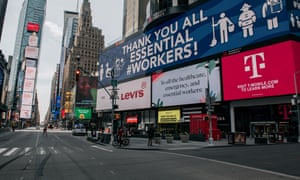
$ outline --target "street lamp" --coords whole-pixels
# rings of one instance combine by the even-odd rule
[[[206,97],[206,103],[208,107],[207,108],[207,112],[209,120],[209,145],[213,145],[212,127],[212,118],[211,111],[212,113],[211,100],[210,91],[209,74],[209,63],[206,63],[205,66],[207,76],[207,80]]]
[[[297,74],[300,73],[300,69],[298,72],[297,70],[294,74],[294,79],[295,93],[295,97],[297,110],[297,114],[298,130],[298,143],[300,143],[300,116],[299,101],[298,103],[299,99],[298,91],[297,80]]]

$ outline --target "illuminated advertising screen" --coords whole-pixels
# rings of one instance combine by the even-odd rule
[[[156,107],[163,107],[168,106],[189,104],[204,103],[206,102],[206,90],[208,87],[208,82],[210,86],[210,95],[213,101],[221,101],[220,71],[219,66],[216,66],[215,60],[212,60],[201,63],[170,71],[156,74],[152,75],[152,104]],[[206,63],[210,66],[205,67]]]
[[[33,93],[31,92],[23,92],[22,97],[22,106],[23,104],[26,105],[32,105],[33,97]]]
[[[118,91],[118,98],[115,103],[119,106],[118,110],[142,109],[146,108],[150,108],[151,86],[151,84],[150,77],[146,77],[139,79],[135,80],[124,83],[120,83],[117,87]],[[104,89],[105,88],[102,88],[98,90],[97,97],[97,105],[96,110],[107,110],[112,108],[112,103],[110,97]],[[110,86],[111,87],[106,87],[107,90],[111,92],[112,87]]]
[[[33,92],[34,91],[35,81],[36,80],[30,79],[25,79],[24,82],[23,91],[28,92]]]
[[[175,109],[171,110],[159,110],[158,113],[158,123],[161,124],[178,123],[180,122],[180,109]]]
[[[225,57],[222,58],[222,68],[223,82],[224,100],[233,100],[281,95],[286,95],[295,93],[294,76],[295,68],[294,61],[296,61],[293,51],[299,50],[300,47],[298,43],[291,41],[284,42],[260,48]]]
[[[298,22],[297,18],[293,21],[290,17],[290,10],[287,11],[286,0],[272,0],[250,1],[246,2],[242,0],[210,0],[188,11],[173,19],[167,21],[144,33],[140,34],[105,50],[100,54],[99,59],[100,68],[99,72],[101,81],[106,85],[110,83],[111,69],[117,70],[118,79],[122,81],[128,79],[144,75],[148,73],[176,65],[225,52],[237,48],[246,46],[251,44],[255,44],[291,33],[290,28],[292,22]],[[299,32],[300,28],[295,27],[295,31]]]
[[[40,27],[39,24],[31,22],[28,22],[27,25],[27,31],[32,32],[39,32]]]
[[[87,119],[91,119],[92,113],[92,112],[91,108],[80,108],[76,107],[75,110],[75,118],[78,119],[82,120]]]
[[[36,59],[38,59],[39,55],[39,48],[36,47],[26,46],[25,51],[25,58]]]
[[[28,79],[35,79],[36,75],[36,67],[32,67],[28,66],[30,67],[26,67],[25,74],[25,78]]]
[[[77,80],[76,89],[76,106],[85,107],[94,107],[96,103],[97,93],[97,77],[81,76],[80,75],[78,82]]]
[[[32,106],[24,105],[21,106],[20,118],[29,119],[31,118]]]

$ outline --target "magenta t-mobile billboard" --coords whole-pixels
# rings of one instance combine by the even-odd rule
[[[244,52],[235,55],[227,56],[222,58],[222,70],[223,82],[224,100],[233,100],[253,98],[273,96],[293,94],[295,93],[296,89],[294,81],[296,56],[295,58],[294,52],[296,49],[300,49],[300,43],[291,41],[284,42]]]

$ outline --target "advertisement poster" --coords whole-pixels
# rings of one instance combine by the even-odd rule
[[[33,93],[31,92],[23,92],[22,97],[22,105],[32,105],[33,97]]]
[[[140,109],[149,108],[151,107],[150,103],[151,91],[151,84],[150,77],[147,77],[143,78],[131,81],[125,83],[121,83],[117,86],[118,90],[118,99],[116,100],[116,104],[120,107],[116,110],[121,110]],[[112,108],[112,104],[111,99],[107,92],[102,88],[98,90],[97,97],[97,105],[96,110],[109,110]],[[106,87],[107,90],[111,92],[112,87]]]
[[[221,99],[220,71],[219,67],[216,64],[218,61],[212,60],[201,63],[170,71],[156,74],[152,75],[152,104],[156,107],[161,107],[177,105],[191,104],[202,103],[206,103],[206,91],[209,83],[210,96],[212,101],[220,101]],[[206,64],[209,67],[205,67]]]
[[[113,68],[115,77],[119,80],[125,80],[136,77],[165,68],[217,54],[230,50],[265,41],[274,38],[289,34],[291,24],[299,23],[296,17],[292,20],[290,20],[291,13],[286,9],[286,0],[270,0],[272,3],[267,3],[269,0],[253,1],[246,2],[241,0],[211,0],[192,9],[173,19],[167,21],[144,33],[130,39],[124,42],[120,42],[113,47],[107,48],[99,57],[100,70],[99,71],[101,81],[106,85],[110,83],[111,71]],[[294,31],[299,32],[299,29]]]
[[[21,107],[20,118],[29,119],[31,118],[32,106],[30,105],[31,106],[26,105],[22,105]]]
[[[222,68],[223,82],[224,100],[233,100],[263,97],[294,94],[295,92],[294,77],[295,67],[294,62],[295,61],[293,54],[293,48],[295,45],[292,40],[256,49],[225,57],[222,58]],[[299,44],[298,49],[299,51]]]
[[[91,116],[92,112],[91,108],[80,108],[76,107],[75,110],[75,118],[78,119],[82,120],[87,119],[91,119]]]
[[[179,123],[181,118],[180,117],[180,109],[175,109],[171,110],[159,110],[158,113],[158,123],[161,124],[178,123]]]
[[[26,79],[35,79],[36,72],[36,68],[34,67],[26,67],[25,76]]]
[[[36,47],[26,46],[25,51],[25,58],[36,59],[38,59],[39,55],[39,48]]]
[[[97,77],[81,76],[80,75],[78,82],[77,80],[76,89],[76,106],[79,107],[94,107],[96,103],[97,93]]]
[[[24,83],[23,91],[28,92],[33,92],[34,90],[35,80],[31,79],[26,79],[25,78]]]

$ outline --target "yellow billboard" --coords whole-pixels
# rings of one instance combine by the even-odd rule
[[[172,110],[159,110],[158,113],[158,122],[159,124],[174,123],[179,123],[180,121],[180,109],[174,109]]]

